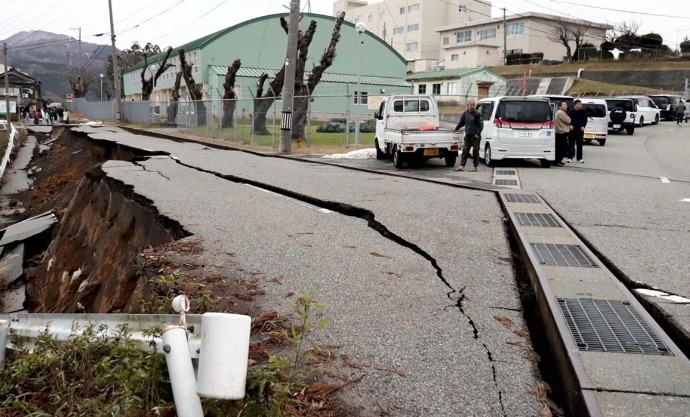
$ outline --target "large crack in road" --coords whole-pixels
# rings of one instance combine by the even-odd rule
[[[443,270],[433,256],[414,243],[407,240],[393,232],[375,218],[375,214],[369,210],[344,203],[324,200],[261,182],[233,175],[223,174],[184,163],[178,159],[171,157],[170,159],[185,167],[216,176],[225,180],[240,184],[248,185],[271,192],[351,217],[361,218],[367,222],[367,226],[374,230],[387,239],[411,250],[428,261],[434,269],[437,276],[448,289],[446,295],[452,302],[451,307],[457,308],[472,329],[473,337],[476,341],[480,341],[480,332],[472,317],[466,312],[463,304],[466,299],[465,286],[459,289],[454,288],[443,275]],[[491,368],[493,383],[496,389],[502,415],[507,417],[503,400],[503,394],[498,383],[497,372],[493,355],[486,343],[482,342],[481,344],[486,353],[487,358]]]

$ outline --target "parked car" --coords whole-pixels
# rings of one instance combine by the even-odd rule
[[[561,95],[546,95],[536,94],[529,97],[544,97],[549,99],[554,116],[558,105],[561,101],[565,101],[567,105],[569,110],[573,108],[575,98],[571,96]]]
[[[647,124],[658,124],[660,117],[660,110],[652,100],[648,96],[638,95],[631,96],[619,96],[616,98],[629,98],[633,100],[637,106],[636,115],[636,125],[641,127]]]
[[[677,105],[681,103],[685,103],[685,99],[681,96],[677,95],[651,95],[649,96],[660,109],[660,115],[662,119],[667,120],[675,120],[676,118],[675,109]]]
[[[636,121],[636,114],[637,106],[633,100],[629,98],[604,98],[608,111],[608,129],[616,131],[626,131],[628,135],[632,135],[634,133]]]
[[[608,109],[606,101],[600,98],[580,98],[584,110],[586,111],[588,118],[583,137],[584,141],[589,143],[593,140],[597,140],[600,146],[604,146],[606,142],[608,134]]]
[[[539,159],[543,167],[550,167],[555,158],[555,129],[550,101],[545,97],[526,96],[528,97],[516,96],[512,97],[495,97],[482,99],[477,102],[476,108],[481,114],[485,122],[480,144],[479,155],[488,166],[493,166],[497,160],[508,159]]]
[[[48,104],[48,106],[46,107],[50,108],[52,107],[56,109],[64,109],[64,107],[62,103],[60,102],[55,102]]]

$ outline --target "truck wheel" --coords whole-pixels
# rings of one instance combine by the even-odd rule
[[[445,165],[448,167],[454,167],[456,163],[457,158],[457,154],[453,153],[452,153],[445,155]]]
[[[375,139],[376,157],[377,160],[380,160],[385,159],[386,155],[380,148],[378,139]]]
[[[600,139],[598,140],[599,146],[605,146],[606,140],[607,139]]]
[[[495,166],[495,162],[492,159],[491,154],[491,150],[490,145],[487,144],[485,148],[485,162],[488,167],[492,167]]]
[[[393,162],[395,167],[398,168],[403,168],[403,158],[402,154],[399,150],[395,149],[393,155]]]

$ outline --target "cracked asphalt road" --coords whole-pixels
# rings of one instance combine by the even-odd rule
[[[384,408],[397,416],[424,416],[489,415],[530,416],[539,414],[539,404],[530,391],[535,380],[533,363],[524,347],[522,313],[511,264],[502,211],[493,193],[448,187],[399,178],[232,151],[212,150],[206,147],[132,135],[113,128],[92,130],[96,139],[116,141],[135,148],[169,152],[178,160],[157,157],[131,164],[115,161],[103,165],[108,175],[134,187],[134,192],[149,198],[162,214],[176,220],[203,242],[207,264],[223,263],[230,251],[243,268],[267,276],[265,306],[275,308],[287,304],[286,294],[317,290],[317,299],[326,305],[331,322],[319,336],[319,343],[338,346],[337,351],[356,363],[372,365],[361,369],[343,368],[351,377],[365,376],[358,382],[347,386],[340,395],[367,415]],[[249,179],[252,184],[243,184],[236,179]],[[393,235],[381,233],[381,225]],[[269,281],[276,276],[281,283]]]

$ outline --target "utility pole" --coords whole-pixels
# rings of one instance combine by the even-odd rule
[[[117,54],[116,45],[116,36],[114,30],[112,7],[112,0],[108,0],[109,5],[110,23],[112,50],[112,56],[115,88],[114,113],[114,120],[116,124],[119,124],[121,120],[121,95],[120,74]]]
[[[504,48],[503,59],[503,64],[507,66],[507,37],[506,16],[506,9],[505,7],[501,10],[503,10],[503,44]]]
[[[291,134],[293,114],[294,98],[294,91],[296,71],[299,22],[300,0],[291,0],[289,22],[287,51],[285,64],[284,83],[282,93],[283,105],[282,109],[281,132],[281,139],[279,149],[279,153],[290,153],[291,149]]]
[[[4,79],[5,89],[5,97],[6,111],[7,123],[6,127],[9,131],[11,120],[10,116],[9,93],[9,68],[7,62],[7,46],[5,41],[3,44],[4,65],[5,75]]]
[[[81,27],[76,27],[78,28],[69,28],[72,30],[77,30],[78,32],[78,46],[79,56],[77,61],[77,65],[79,66],[78,72],[79,88],[82,92],[84,90],[83,87],[84,80],[83,79],[83,67],[82,52],[81,31]]]

